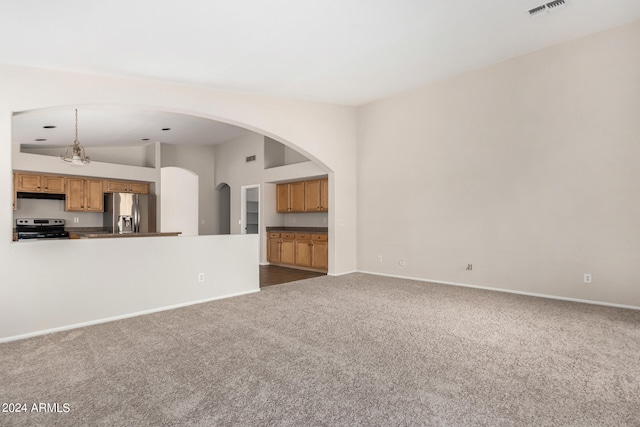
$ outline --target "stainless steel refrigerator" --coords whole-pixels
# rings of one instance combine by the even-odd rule
[[[147,195],[127,193],[107,193],[105,196],[103,225],[106,230],[112,233],[120,234],[129,233],[139,233],[156,232],[156,197],[153,195]]]

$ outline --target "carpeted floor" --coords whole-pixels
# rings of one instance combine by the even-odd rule
[[[118,426],[123,425],[183,426],[188,425],[307,425],[562,426],[640,426],[640,312],[359,274],[338,277],[323,277],[265,288],[259,293],[68,331],[0,345],[0,403],[27,403],[27,413],[0,413],[0,425]],[[47,403],[52,411],[31,412],[34,403]]]

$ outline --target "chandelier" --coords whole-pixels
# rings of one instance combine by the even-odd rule
[[[90,158],[86,155],[84,147],[80,146],[78,139],[78,111],[79,110],[75,109],[75,138],[74,143],[66,147],[64,154],[60,156],[60,159],[73,165],[81,166],[90,163]]]

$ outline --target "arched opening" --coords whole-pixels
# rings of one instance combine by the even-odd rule
[[[217,189],[218,195],[218,228],[219,234],[230,234],[230,227],[231,197],[231,189],[229,185],[225,183],[220,183]]]
[[[198,222],[198,235],[221,234],[241,234],[241,204],[238,191],[229,191],[250,184],[260,184],[265,190],[260,202],[264,215],[260,225],[260,263],[267,263],[266,226],[300,226],[330,228],[329,213],[310,213],[291,215],[277,213],[275,206],[275,188],[278,183],[326,177],[332,178],[331,170],[307,151],[272,133],[251,125],[195,111],[188,111],[162,107],[146,107],[123,105],[80,105],[80,141],[93,159],[88,174],[98,176],[121,176],[120,170],[128,175],[128,179],[150,182],[152,191],[162,192],[159,170],[165,167],[178,167],[193,171],[200,179]],[[41,125],[56,122],[56,117],[66,124],[75,106],[62,106],[14,113],[13,169],[40,170],[60,174],[67,173],[56,158],[61,147],[41,147],[32,143],[38,135],[27,134],[22,138],[15,121],[24,120],[39,132],[43,132]],[[92,142],[101,140],[92,136],[89,131],[96,126],[91,122],[103,113],[122,117],[122,126],[115,124],[103,127],[112,130],[128,129],[139,130],[145,123],[154,125],[155,134],[136,135],[138,142],[148,140],[145,146],[136,146],[133,142],[123,143],[119,135],[110,135],[107,147]],[[208,131],[208,135],[225,133],[224,127],[240,130],[227,141],[219,141],[208,147],[204,143],[193,143],[194,138],[188,137],[179,142],[170,139],[178,129],[195,129],[206,125],[208,121],[221,126],[221,132]],[[246,139],[247,135],[258,138],[261,147],[249,150],[229,150],[226,157],[214,152],[218,146],[227,145]],[[80,225],[89,223],[95,215],[60,213],[68,216],[67,223],[80,216]],[[165,123],[174,119],[196,121],[183,126]],[[68,144],[74,138],[69,133],[58,145]],[[269,164],[273,158],[283,159],[283,164]],[[158,224],[162,224],[162,209],[158,209]],[[246,181],[239,175],[251,169]],[[305,163],[313,166],[310,172],[305,169]],[[236,171],[229,172],[226,166],[234,166]],[[257,174],[255,168],[259,163],[262,168]],[[288,176],[287,167],[296,174]],[[50,137],[48,144],[53,145],[54,140]],[[166,132],[162,127],[172,128]],[[66,130],[61,126],[57,130]]]

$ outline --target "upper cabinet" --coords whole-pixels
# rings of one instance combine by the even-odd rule
[[[79,178],[73,178],[69,177],[67,180],[67,189],[65,201],[65,211],[80,212],[104,212],[104,201],[103,182],[101,179]]]
[[[16,199],[17,193],[47,193],[64,195],[65,205],[65,211],[78,212],[104,212],[104,193],[122,192],[140,194],[150,194],[150,182],[116,180],[74,176],[66,176],[16,171],[14,175],[14,186],[13,209],[17,209]]]
[[[319,180],[305,181],[305,212],[328,212],[328,179],[323,179]]]
[[[145,194],[149,194],[150,190],[150,186],[148,182],[127,181],[117,180],[104,180],[104,193],[126,193]]]
[[[15,175],[15,188],[17,192],[38,192],[58,194],[65,194],[65,183],[66,181],[64,176],[37,174],[21,172],[17,172]]]
[[[328,178],[323,179],[294,182],[283,184],[278,184],[276,190],[276,211],[279,213],[324,212],[328,212]]]
[[[279,213],[286,213],[305,212],[305,187],[304,182],[292,182],[294,183],[279,184],[277,185],[276,194],[276,211]]]

